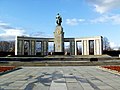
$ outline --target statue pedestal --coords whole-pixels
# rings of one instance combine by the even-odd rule
[[[54,34],[54,40],[55,48],[55,52],[60,52],[58,53],[63,52],[64,52],[64,34],[62,26],[58,26],[60,25],[56,26],[56,28]]]

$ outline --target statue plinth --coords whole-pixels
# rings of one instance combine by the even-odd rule
[[[54,40],[55,48],[55,52],[64,52],[64,34],[62,26],[58,25],[57,25],[55,29],[54,36]]]

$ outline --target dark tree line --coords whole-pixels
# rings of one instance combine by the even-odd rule
[[[0,52],[15,52],[15,41],[0,41]]]

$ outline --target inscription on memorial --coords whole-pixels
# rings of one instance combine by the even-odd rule
[[[64,47],[63,42],[64,42],[63,39],[64,38],[64,34],[62,26],[56,26],[55,33],[54,32],[55,39],[54,37],[55,48],[55,52],[63,52],[64,51],[63,48]]]

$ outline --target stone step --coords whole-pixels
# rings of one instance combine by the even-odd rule
[[[104,62],[100,61],[95,62],[97,61],[92,62],[88,61],[32,61],[28,62],[30,61],[25,62],[17,61],[9,61],[9,62],[2,64],[4,63],[0,64],[2,66],[89,66],[104,65],[120,65],[120,61],[116,61],[112,62],[111,61],[109,62],[107,61],[105,62],[103,61]]]

